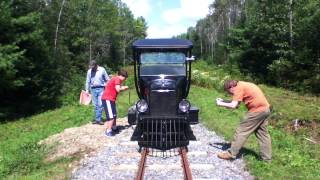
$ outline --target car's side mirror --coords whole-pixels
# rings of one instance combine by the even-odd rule
[[[192,55],[191,57],[186,57],[186,61],[195,61],[196,60],[195,56]]]

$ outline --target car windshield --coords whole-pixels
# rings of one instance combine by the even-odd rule
[[[150,76],[163,74],[166,75],[184,76],[186,75],[185,62],[185,54],[180,52],[146,52],[141,54],[140,59],[141,66],[140,67],[140,75],[145,76]]]
[[[185,54],[180,52],[147,52],[141,54],[140,59],[141,64],[184,64],[185,62]]]

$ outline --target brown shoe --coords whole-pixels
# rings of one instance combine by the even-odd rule
[[[218,158],[226,160],[232,160],[235,158],[227,151],[223,152],[222,152],[217,155],[218,157]]]

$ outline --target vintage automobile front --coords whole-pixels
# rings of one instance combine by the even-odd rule
[[[145,90],[146,99],[139,100],[136,105],[136,109],[139,113],[138,114],[137,130],[136,135],[140,145],[144,147],[151,147],[163,150],[178,147],[187,146],[190,139],[191,140],[196,140],[190,127],[190,109],[191,105],[188,100],[179,98],[179,94],[181,94],[182,89],[180,83],[184,83],[181,78],[168,79],[162,78],[151,80]]]
[[[135,130],[131,138],[134,141],[138,141],[139,147],[153,148],[163,150],[167,150],[178,147],[186,147],[190,140],[196,140],[196,139],[191,129],[190,124],[198,123],[198,109],[187,100],[187,96],[190,85],[190,74],[187,67],[189,62],[187,62],[188,52],[187,48],[183,49],[175,47],[175,48],[161,46],[161,48],[155,48],[154,44],[148,46],[144,46],[140,49],[134,49],[135,53],[135,58],[137,63],[136,84],[139,99],[135,106],[130,109],[128,113],[128,120],[129,124],[136,124]],[[151,41],[145,40],[148,44]],[[160,40],[163,43],[167,41]],[[167,42],[173,42],[171,39]]]

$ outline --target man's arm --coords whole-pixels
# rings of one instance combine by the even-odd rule
[[[234,109],[237,108],[238,108],[239,102],[237,101],[232,100],[231,102],[227,102],[219,98],[216,100],[216,104],[219,106],[221,106]]]

